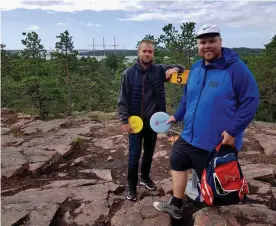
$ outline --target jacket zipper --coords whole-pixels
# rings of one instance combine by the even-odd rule
[[[142,77],[142,95],[141,110],[141,117],[143,120],[143,114],[144,108],[143,110],[144,106],[144,80],[143,76],[145,75],[140,76]]]
[[[192,137],[191,142],[192,144],[194,133],[194,125],[196,113],[198,105],[202,92],[202,91],[205,86],[205,82],[206,78],[207,68],[205,70],[203,83],[201,87],[200,93],[197,103],[194,114],[192,128]]]

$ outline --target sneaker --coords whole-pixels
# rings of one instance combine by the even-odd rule
[[[152,191],[155,190],[156,190],[156,184],[150,179],[146,180],[142,179],[140,180],[140,184],[144,186],[148,189]]]
[[[167,202],[158,202],[158,201],[153,203],[154,208],[161,212],[169,213],[173,218],[177,219],[181,219],[183,215],[183,208],[181,209],[172,204],[171,203],[172,198]]]
[[[126,197],[128,200],[135,201],[137,200],[137,193],[136,188],[132,188],[130,186]]]

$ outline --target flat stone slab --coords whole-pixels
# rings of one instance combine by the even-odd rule
[[[254,136],[259,142],[264,149],[264,151],[265,155],[269,156],[271,155],[275,155],[276,153],[276,136],[274,136],[263,134],[254,134]]]
[[[58,205],[50,203],[45,203],[33,204],[35,205],[28,203],[20,203],[18,204],[14,204],[4,205],[1,212],[2,216],[2,224],[0,225],[7,226],[11,226],[27,216],[29,217],[28,225],[35,225],[46,226],[50,225],[51,222],[59,207]]]
[[[104,138],[100,139],[97,139],[94,143],[95,146],[101,147],[105,149],[109,149],[114,148],[113,140],[109,138]]]
[[[79,209],[79,210],[81,213],[72,221],[78,225],[84,226],[89,225],[95,225],[96,221],[101,217],[99,216],[107,217],[109,213],[108,202],[107,204],[106,200],[95,200],[90,203],[86,204]]]
[[[134,204],[133,203],[129,201],[125,201],[123,205],[119,211],[115,214],[111,220],[111,225],[114,226],[123,226],[127,225],[138,226],[149,226],[147,225],[156,226],[171,226],[171,220],[169,215],[165,213],[162,213],[156,210],[153,206],[153,202],[156,201],[165,200],[169,199],[167,197],[163,197],[163,199],[159,197],[154,196],[152,197],[146,197],[140,201],[139,201]]]
[[[27,217],[30,211],[29,210],[25,208],[25,211],[23,207],[21,208],[20,209],[21,205],[17,205],[3,206],[1,209],[1,225],[4,226],[10,226],[15,224],[21,220]]]
[[[272,164],[266,164],[260,163],[262,164],[252,164],[241,166],[243,172],[245,176],[248,180],[252,179],[267,178],[273,178],[275,174],[276,169],[276,165]]]
[[[30,123],[25,126],[22,131],[26,134],[31,134],[30,131],[34,131],[35,134],[37,132],[46,133],[52,130],[58,130],[62,124],[63,124],[68,120],[66,119],[53,119],[55,120],[47,121],[34,121],[34,123]]]
[[[24,155],[21,154],[22,148],[16,147],[6,147],[1,149],[1,175],[6,177],[9,178],[9,177],[17,175],[21,173],[25,170],[28,169],[28,162]]]
[[[153,156],[153,160],[154,159],[167,156],[167,151],[165,150],[161,151],[156,152]]]
[[[250,205],[234,205],[219,207],[207,207],[193,214],[195,220],[194,225],[199,226],[208,226],[219,225],[234,226],[238,226],[245,225],[239,223],[239,219],[243,219],[248,222],[253,221],[260,223],[261,225],[266,224],[270,224],[274,225],[276,217],[276,211],[270,210],[267,206],[260,204],[254,204]]]
[[[86,174],[92,173],[96,174],[99,178],[109,181],[113,181],[112,180],[111,170],[109,169],[88,169],[79,171],[81,173],[88,173]]]
[[[255,193],[260,194],[262,195],[267,194],[271,192],[271,184],[267,183],[257,180],[252,180],[252,179],[248,181],[249,185],[254,187],[257,188],[257,192]]]
[[[41,170],[44,170],[56,162],[57,162],[63,157],[69,154],[73,151],[72,145],[77,138],[88,140],[93,138],[85,135],[90,134],[90,130],[96,123],[84,118],[75,121],[74,118],[58,119],[47,121],[42,121],[28,115],[21,114],[19,121],[13,124],[13,128],[15,128],[25,135],[24,138],[19,138],[10,133],[6,134],[11,131],[10,128],[6,128],[4,135],[1,136],[2,140],[2,162],[1,166],[2,170],[2,175],[8,178],[20,174],[25,171],[28,171],[34,174]],[[123,135],[116,135],[109,139],[121,139]],[[112,180],[111,175],[102,177],[108,180]],[[77,128],[66,128],[74,125],[77,125]],[[101,174],[101,172],[97,172],[97,174]],[[17,149],[14,147],[20,147]]]
[[[104,181],[88,180],[81,179],[83,180],[68,180],[54,181],[50,184],[46,185],[41,188],[22,191],[12,196],[6,196],[1,198],[2,204],[2,221],[5,226],[10,226],[24,218],[28,215],[28,219],[26,225],[33,226],[42,225],[49,226],[57,211],[63,204],[65,200],[72,201],[77,201],[81,203],[77,210],[75,216],[67,216],[68,219],[78,225],[93,225],[99,219],[102,217],[107,218],[109,213],[108,199],[110,194],[118,192],[122,190],[122,186],[112,183],[105,183]]]
[[[276,211],[274,211],[270,209],[266,206],[262,204],[251,204],[249,205],[234,205],[226,207],[220,207],[224,210],[228,210],[236,217],[242,217],[251,221],[257,221],[258,223],[269,224],[275,224],[276,216]]]
[[[67,139],[65,138],[61,139],[57,137],[53,136],[45,138],[35,138],[23,144],[24,150],[27,150],[27,148],[34,148],[40,151],[44,150],[45,151],[55,151],[62,155],[68,154],[69,150],[70,151],[72,143],[75,140],[73,139]]]
[[[167,178],[169,179],[165,179],[161,181],[159,181],[157,185],[161,187],[163,190],[166,196],[166,194],[168,194],[172,193],[172,178]]]
[[[18,146],[24,142],[24,139],[23,138],[15,137],[11,134],[7,134],[9,135],[1,135],[1,147],[17,146]]]
[[[24,149],[24,155],[26,159],[27,159],[29,163],[44,162],[51,160],[58,152],[56,151],[46,151],[42,149],[40,149],[33,147],[29,147],[31,148]]]
[[[6,147],[1,149],[1,169],[3,166],[3,168],[16,165],[22,165],[27,163],[27,161],[25,157],[19,152],[22,152],[22,148],[16,147]]]
[[[54,181],[49,184],[43,186],[42,188],[45,189],[50,189],[66,187],[67,188],[76,188],[76,187],[92,185],[99,184],[100,182],[96,180],[78,179],[80,180],[62,180]]]
[[[197,226],[212,226],[216,225],[221,226],[219,225],[230,226],[241,226],[238,222],[234,215],[232,214],[228,211],[222,211],[221,209],[208,207],[203,209],[202,209],[193,214],[194,221],[194,225]]]
[[[1,127],[1,135],[9,134],[8,133],[12,130],[9,128]]]

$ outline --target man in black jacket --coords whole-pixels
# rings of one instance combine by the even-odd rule
[[[153,153],[155,148],[157,135],[151,128],[149,124],[149,120],[153,114],[159,111],[166,112],[166,106],[164,82],[170,79],[170,77],[175,71],[180,73],[184,71],[184,67],[180,65],[169,65],[153,64],[154,50],[153,42],[146,40],[142,40],[138,48],[138,59],[135,64],[124,71],[122,75],[119,95],[118,106],[119,116],[122,123],[122,130],[129,133],[129,147],[128,180],[128,190],[127,199],[135,201],[137,198],[137,193],[136,188],[138,181],[139,160],[141,155],[142,143],[144,139],[144,151],[141,168],[141,177],[140,184],[143,185],[150,190],[155,190],[156,186],[149,176],[151,167]],[[134,135],[128,122],[128,118],[133,115],[136,115],[142,118],[143,122],[143,127],[142,131]]]

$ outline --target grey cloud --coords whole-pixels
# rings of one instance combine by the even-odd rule
[[[55,25],[60,26],[64,26],[68,25],[68,23],[64,23],[60,22]]]
[[[33,6],[44,6],[59,5],[72,5],[72,2],[56,1],[21,1],[22,4]]]
[[[41,28],[37,25],[32,25],[26,28],[28,30],[38,30]]]
[[[272,29],[273,24],[276,24],[276,19],[275,14],[276,8],[276,4],[273,2],[241,1],[217,1],[213,2],[207,1],[197,2],[187,1],[185,2],[178,2],[164,3],[162,7],[162,2],[143,2],[143,11],[139,11],[130,14],[125,18],[120,18],[119,20],[141,21],[158,20],[169,22],[178,23],[193,21],[197,23],[211,23],[222,24],[234,27],[241,27],[246,26],[255,27],[264,27],[263,23],[265,23],[268,29]]]

